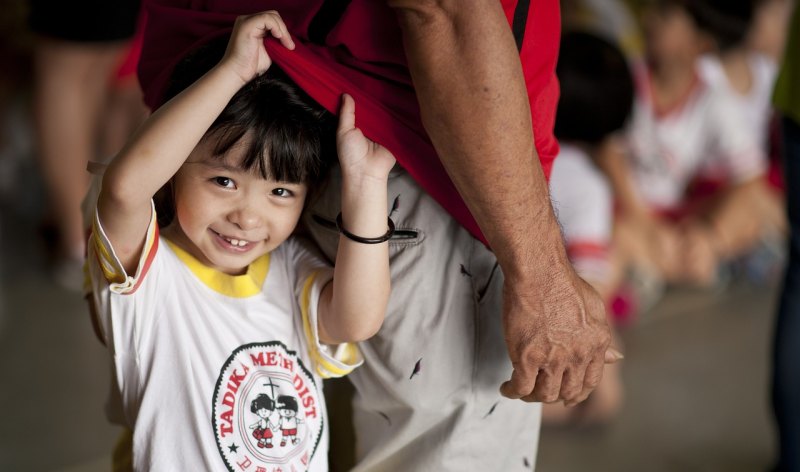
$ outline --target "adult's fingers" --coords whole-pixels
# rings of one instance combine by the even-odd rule
[[[510,399],[520,399],[530,394],[534,389],[537,382],[538,373],[536,370],[525,372],[516,366],[513,369],[510,380],[503,383],[500,388],[500,391],[502,395]]]
[[[556,402],[559,398],[564,371],[563,367],[558,369],[548,370],[543,369],[539,371],[533,392],[529,395],[522,398],[524,401],[550,403]]]
[[[579,403],[585,400],[599,384],[602,379],[604,366],[604,362],[602,362],[598,359],[593,359],[587,367],[583,380],[583,391],[571,402],[569,406]]]
[[[609,347],[605,352],[604,362],[607,364],[612,364],[624,359],[624,355],[619,351],[613,347]]]
[[[564,371],[559,395],[559,399],[563,400],[565,405],[569,406],[574,403],[580,398],[584,391],[584,380],[586,368],[582,365],[579,365],[574,368],[568,368]]]

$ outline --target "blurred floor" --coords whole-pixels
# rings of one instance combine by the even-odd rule
[[[606,428],[579,432],[544,429],[542,434],[538,471],[544,472],[593,471],[765,472],[770,469],[775,441],[769,409],[769,352],[777,287],[756,287],[739,282],[718,295],[688,291],[672,293],[642,319],[641,323],[623,333],[626,358],[623,365],[623,377],[626,388],[626,401],[621,415]]]
[[[66,291],[54,285],[47,275],[42,240],[38,237],[34,222],[9,211],[6,201],[1,211],[0,286],[0,386],[0,407],[3,411],[0,426],[0,471],[100,471],[109,469],[107,460],[117,435],[117,429],[108,424],[102,412],[109,379],[107,355],[93,333],[85,307],[85,303],[77,293]]]
[[[580,431],[544,429],[537,469],[542,472],[597,471],[725,471],[765,471],[770,467],[774,440],[767,406],[768,352],[776,286],[756,287],[740,281],[719,294],[688,291],[673,292],[635,326],[623,333],[626,355],[623,374],[628,398],[621,416],[606,428]],[[0,190],[0,412],[0,471],[108,471],[109,455],[119,430],[106,423],[102,408],[110,375],[104,349],[94,337],[81,296],[56,287],[47,275],[44,245],[38,229],[42,211],[41,185],[35,177],[35,167],[29,154],[12,162],[4,161],[2,181],[11,182]]]

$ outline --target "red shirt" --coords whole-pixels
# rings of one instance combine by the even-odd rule
[[[158,107],[174,65],[189,51],[213,37],[230,32],[236,16],[272,9],[280,12],[298,47],[290,52],[268,39],[266,45],[271,57],[306,92],[331,112],[337,113],[341,94],[347,92],[353,96],[358,108],[357,125],[368,137],[389,149],[410,175],[440,204],[476,237],[486,242],[476,223],[445,171],[421,123],[418,105],[406,63],[400,30],[394,12],[381,0],[353,0],[348,3],[316,0],[148,0],[145,5],[148,17],[138,77],[145,92],[145,101],[152,108]],[[558,144],[552,133],[558,96],[558,87],[555,71],[560,35],[559,0],[500,0],[517,42],[529,97],[536,148],[546,177],[558,152]],[[332,5],[344,5],[344,11],[332,11]],[[341,15],[336,23],[327,20]]]

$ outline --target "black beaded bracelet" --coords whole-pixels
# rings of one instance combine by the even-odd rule
[[[356,242],[364,244],[379,244],[388,241],[394,233],[395,229],[395,226],[391,218],[387,218],[388,222],[388,230],[384,235],[374,238],[367,238],[356,235],[346,230],[343,226],[341,211],[336,218],[336,225],[340,233],[349,239]]]

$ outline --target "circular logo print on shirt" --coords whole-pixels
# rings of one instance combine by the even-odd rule
[[[232,353],[222,368],[215,388],[212,408],[214,433],[219,451],[229,471],[291,472],[307,470],[321,438],[323,423],[320,398],[314,378],[298,356],[279,341],[254,343],[241,346]]]

